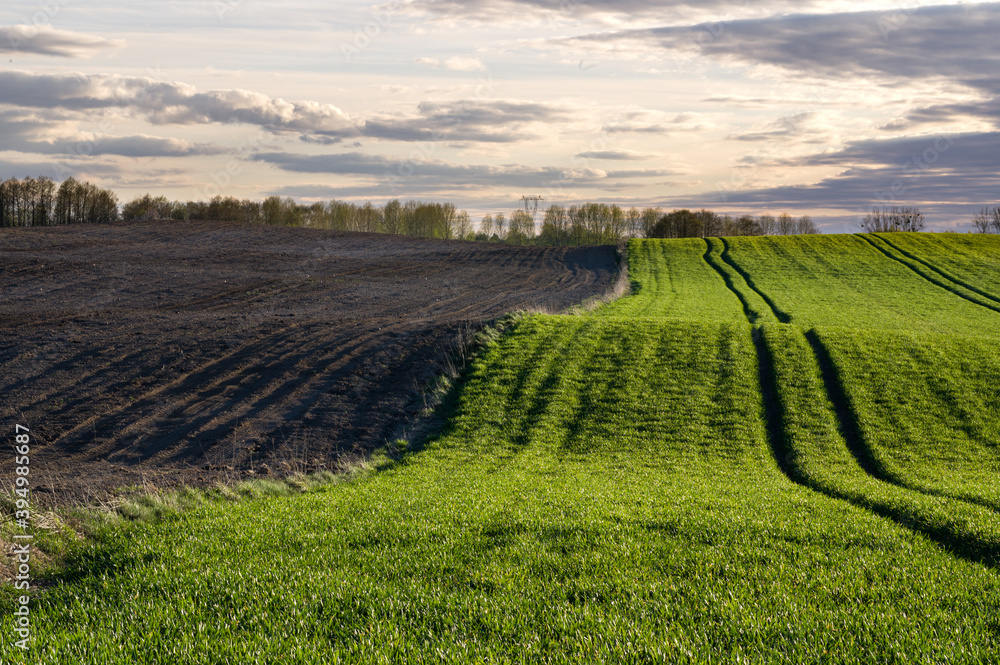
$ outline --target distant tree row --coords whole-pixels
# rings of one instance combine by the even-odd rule
[[[923,213],[917,208],[913,207],[875,207],[863,217],[860,226],[869,233],[890,232],[902,231],[907,232],[918,232],[923,230],[925,225]]]
[[[645,238],[675,238],[721,236],[747,236],[815,234],[820,232],[808,215],[796,218],[784,213],[777,217],[767,214],[756,216],[747,214],[737,217],[721,215],[705,209],[695,212],[685,209],[673,211],[660,217],[650,226],[644,229]]]
[[[974,232],[979,233],[1000,233],[1000,206],[986,207],[974,214],[972,222]]]
[[[32,178],[28,177],[23,180],[12,178],[0,183],[0,227],[21,227],[87,223],[106,223],[117,221],[119,217],[117,196],[109,190],[102,189],[88,182],[80,182],[70,177],[57,187],[55,182],[46,177]]]
[[[786,214],[776,217],[770,215],[733,217],[708,211],[675,210],[665,214],[658,208],[622,208],[616,205],[597,203],[568,206],[551,205],[545,212],[537,236],[532,216],[524,210],[514,211],[509,218],[502,214],[484,216],[476,239],[515,244],[572,245],[595,244],[612,244],[630,237],[668,238],[750,235],[777,235],[810,234],[819,232],[812,220],[807,215],[797,219]]]
[[[123,205],[122,217],[129,221],[160,219],[222,221],[287,226],[300,226],[338,230],[409,235],[449,239],[454,238],[466,239],[473,236],[472,224],[466,211],[457,211],[453,204],[428,203],[393,200],[380,208],[369,203],[361,205],[339,201],[306,205],[298,204],[292,198],[270,197],[261,202],[217,196],[210,201],[169,202],[165,197],[155,197],[145,194]]]
[[[544,212],[540,226],[526,210],[484,215],[477,229],[466,211],[457,210],[453,204],[393,200],[382,206],[335,201],[306,205],[276,195],[260,201],[217,196],[209,201],[170,201],[166,197],[144,194],[122,205],[120,216],[127,221],[171,219],[217,221],[288,226],[498,242],[512,244],[567,245],[613,244],[630,237],[668,238],[749,235],[781,235],[818,233],[810,217],[793,218],[789,214],[732,217],[705,210],[675,210],[665,214],[660,208],[623,208],[614,204],[590,203],[568,206],[552,205]],[[113,222],[119,219],[118,200],[113,192],[70,178],[57,187],[52,180],[42,177],[0,182],[0,226],[30,226],[60,224]],[[910,220],[911,209],[872,211],[871,230],[894,230],[913,221],[899,222],[900,215]],[[999,208],[993,218],[1000,218]]]

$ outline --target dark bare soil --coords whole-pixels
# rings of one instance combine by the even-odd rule
[[[391,236],[213,223],[157,222],[127,225],[0,229],[0,418],[11,444],[16,422],[32,428],[31,471],[36,498],[43,503],[83,500],[138,486],[202,485],[246,476],[335,467],[346,456],[365,453],[396,437],[423,405],[422,393],[440,370],[459,330],[473,328],[518,308],[562,309],[609,290],[615,269],[614,248],[526,248]],[[13,478],[13,455],[0,465],[8,482]]]

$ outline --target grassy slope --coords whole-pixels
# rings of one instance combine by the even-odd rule
[[[998,314],[931,283],[901,263],[889,259],[860,236],[800,236],[727,239],[734,261],[753,276],[759,287],[782,309],[792,314],[794,324],[801,326],[843,326],[872,330],[891,330],[978,335],[996,335],[998,328]]]
[[[995,570],[951,555],[913,524],[876,516],[872,501],[908,500],[918,520],[933,519],[942,504],[945,518],[988,541],[991,525],[956,521],[948,501],[875,481],[863,473],[837,430],[836,411],[826,398],[816,358],[797,326],[778,326],[773,308],[740,277],[741,248],[723,256],[721,241],[632,245],[632,276],[642,284],[638,296],[589,317],[529,317],[475,362],[457,397],[448,430],[397,464],[315,494],[201,507],[165,524],[130,524],[81,549],[70,570],[43,594],[34,616],[36,647],[29,662],[272,662],[287,654],[296,662],[748,662],[979,662],[1000,659],[996,610],[1000,587]],[[765,412],[746,307],[760,316],[783,393]],[[769,445],[766,412],[784,418],[788,439],[775,444],[782,464],[856,495],[843,501],[792,482],[778,468]],[[857,341],[822,329],[821,338],[839,363]],[[751,275],[754,286],[797,321],[796,300],[769,293],[759,270]],[[706,260],[706,256],[741,294],[745,307]],[[695,312],[687,321],[649,317]],[[971,515],[984,508],[956,502]],[[662,279],[665,263],[676,279]],[[5,639],[0,656],[12,657]]]
[[[744,324],[746,320],[739,300],[705,259],[709,246],[706,240],[693,238],[677,240],[667,243],[657,240],[634,240],[629,243],[629,273],[633,286],[633,295],[608,304],[595,312],[598,317],[654,317],[702,321],[724,321]]]
[[[1000,510],[1000,390],[1000,340],[952,336],[841,330],[823,331],[822,336],[844,385],[866,444],[872,449],[886,476],[901,484],[932,493],[956,497]]]
[[[867,422],[859,426],[837,406],[837,390],[829,391],[821,368],[825,352],[814,350],[831,346],[831,340],[854,342],[854,335],[839,329],[831,335],[811,333],[812,341],[794,326],[766,329],[765,337],[774,368],[776,400],[782,423],[781,442],[776,445],[782,452],[790,476],[808,487],[868,509],[928,537],[968,560],[985,562],[993,566],[1000,564],[1000,515],[995,510],[944,495],[931,495],[906,488],[895,468],[884,464],[882,455],[888,451],[896,453],[908,452],[913,460],[919,459],[920,449],[909,441],[894,445],[873,446],[871,437],[893,431],[894,422]],[[931,474],[942,466],[929,445],[927,464],[912,464],[923,475]],[[846,383],[855,389],[857,377],[850,376]]]
[[[818,326],[838,383],[842,385],[848,418],[855,420],[859,439],[872,456],[873,471],[888,481],[933,494],[955,497],[1000,510],[1000,493],[996,480],[1000,467],[1000,400],[994,387],[1000,378],[1000,313],[989,308],[996,304],[958,284],[944,284],[955,293],[927,279],[945,282],[941,275],[897,251],[894,247],[918,249],[930,265],[931,258],[966,276],[977,272],[973,267],[996,245],[992,238],[966,239],[948,235],[882,234],[873,242],[855,236],[729,239],[733,259],[751,273],[777,303],[795,313],[792,322],[803,329]],[[892,245],[879,243],[883,235]]]
[[[996,299],[1000,299],[1000,236],[988,235],[946,234],[881,233],[876,236],[913,259],[937,269],[941,275],[979,290]]]

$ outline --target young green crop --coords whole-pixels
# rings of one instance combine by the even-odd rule
[[[33,602],[33,647],[27,655],[0,640],[2,662],[100,663],[339,662],[409,663],[832,662],[980,663],[1000,661],[998,633],[1000,520],[992,478],[998,420],[996,328],[1000,315],[941,288],[857,237],[633,240],[628,247],[635,293],[586,316],[528,316],[476,357],[449,401],[445,429],[395,461],[347,482],[307,494],[202,504],[163,522],[121,524],[82,546]]]
[[[1000,299],[1000,236],[990,235],[900,233],[899,233],[883,233],[876,236],[913,259],[931,267],[955,282],[969,286],[995,299]]]
[[[1000,347],[995,339],[982,340],[951,336],[830,329],[820,335],[829,352],[858,422],[860,432],[888,477],[903,485],[925,492],[960,498],[1000,510],[1000,392],[995,387],[1000,385]]]
[[[629,275],[633,285],[633,296],[614,301],[596,311],[596,315],[604,317],[656,317],[687,320],[745,322],[746,317],[739,299],[727,286],[723,278],[706,259],[712,239],[689,238],[665,242],[661,240],[633,240],[628,243]]]
[[[771,407],[781,424],[780,441],[775,444],[790,478],[830,496],[847,500],[925,535],[963,557],[997,567],[1000,563],[1000,512],[951,497],[944,491],[929,493],[911,490],[941,470],[942,456],[948,454],[929,441],[886,441],[884,435],[894,424],[871,420],[867,402],[862,404],[858,418],[858,384],[873,385],[858,371],[844,371],[844,363],[834,361],[831,367],[829,355],[842,360],[843,354],[828,349],[855,344],[858,331],[847,330],[802,332],[791,326],[764,329],[767,362],[773,366],[775,400]],[[966,440],[953,442],[961,452],[972,453],[976,447]],[[998,456],[980,450],[980,461],[988,460],[995,468]],[[904,465],[901,458],[914,458],[927,454],[927,462]],[[975,486],[966,475],[965,489],[975,497]],[[937,406],[934,399],[926,399],[915,408]],[[882,396],[894,390],[888,386],[875,384]],[[954,477],[962,478],[962,472],[953,469]],[[891,351],[880,358],[893,357]],[[849,370],[860,369],[847,363]],[[968,459],[966,470],[974,463]]]
[[[888,257],[860,236],[835,236],[740,237],[728,239],[731,259],[746,272],[753,275],[759,288],[782,310],[790,314],[792,323],[806,328],[823,325],[845,326],[873,330],[892,330],[977,335],[996,335],[1000,329],[1000,314],[961,297],[927,280],[903,264]]]
[[[986,661],[1000,657],[993,634],[1000,584],[991,569],[957,559],[915,532],[791,482],[777,468],[768,445],[757,382],[757,361],[749,325],[540,317],[527,318],[476,362],[461,390],[448,431],[405,460],[354,481],[313,494],[204,506],[165,523],[127,525],[80,551],[58,583],[44,591],[35,609],[36,635],[30,662],[172,663],[265,662],[476,662],[555,663],[813,661],[860,663],[893,659],[918,663]],[[5,661],[26,662],[3,643]]]

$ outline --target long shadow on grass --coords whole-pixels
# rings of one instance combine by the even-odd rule
[[[609,399],[616,400],[624,400],[629,393],[628,388],[631,379],[625,371],[611,371],[609,380],[609,365],[602,357],[603,350],[620,344],[622,349],[618,356],[621,362],[628,364],[636,362],[632,339],[622,333],[617,327],[607,327],[600,336],[593,351],[587,355],[587,359],[581,369],[580,394],[579,403],[572,417],[566,425],[567,436],[560,450],[572,453],[583,453],[591,451],[590,437],[585,438],[588,424],[602,417],[608,417],[607,403]]]
[[[762,328],[754,330],[754,342],[758,356],[759,380],[764,403],[768,436],[773,456],[782,472],[795,483],[836,499],[845,501],[889,520],[913,532],[926,536],[958,558],[1000,569],[1000,542],[996,538],[985,540],[961,531],[951,522],[932,521],[915,506],[893,504],[860,491],[852,491],[839,487],[835,483],[813,476],[801,467],[784,425],[787,409],[778,390],[775,361]],[[886,482],[886,488],[902,493],[911,493],[908,489]],[[875,475],[871,482],[884,482]],[[860,429],[854,416],[853,427]],[[900,496],[904,504],[908,501],[905,495]],[[850,431],[852,424],[845,428]]]
[[[753,339],[758,359],[758,375],[764,406],[764,412],[767,432],[772,454],[781,471],[796,484],[808,485],[794,461],[794,455],[785,433],[783,418],[784,407],[781,402],[773,357],[764,338],[764,330],[758,327],[753,329]]]
[[[977,289],[971,289],[963,284],[958,283],[949,277],[941,277],[935,275],[923,267],[918,267],[917,260],[908,258],[905,260],[895,256],[879,244],[864,235],[858,236],[886,257],[902,265],[927,281],[967,301],[994,312],[1000,313],[1000,305],[989,302],[984,302]],[[963,292],[967,290],[973,291],[978,295],[975,297]],[[876,236],[880,242],[884,242],[895,250],[895,248],[882,238]],[[992,299],[992,296],[984,296]]]

